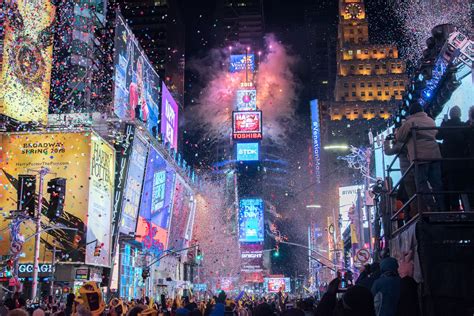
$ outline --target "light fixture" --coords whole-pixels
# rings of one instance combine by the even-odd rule
[[[314,205],[306,205],[306,208],[321,208],[321,205],[317,204],[312,204]]]
[[[328,145],[323,147],[325,151],[326,150],[348,150],[349,148],[350,147],[346,144],[341,144],[339,145]]]

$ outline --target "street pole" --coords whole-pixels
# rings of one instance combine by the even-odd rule
[[[44,176],[50,172],[48,168],[42,167],[39,173],[40,178],[39,181],[38,204],[35,221],[36,229],[35,239],[34,258],[33,275],[32,288],[32,292],[31,299],[34,300],[37,296],[39,264],[41,233],[41,217],[43,194],[43,188]]]
[[[56,244],[54,241],[53,244],[52,261],[51,268],[51,272],[50,291],[50,295],[53,296],[54,296],[54,289],[55,273],[56,255]]]

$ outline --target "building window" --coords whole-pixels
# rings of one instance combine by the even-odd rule
[[[367,109],[364,109],[363,112],[363,114],[367,114]]]
[[[390,49],[389,51],[389,55],[393,55],[393,49]]]
[[[348,88],[348,83],[346,82],[344,82],[343,86],[344,88]]]
[[[404,86],[404,81],[399,81],[399,85],[402,86]]]
[[[368,55],[368,50],[364,50],[364,54]]]
[[[399,95],[399,91],[398,90],[394,90],[394,95]]]
[[[360,64],[358,68],[360,69],[358,70],[363,70],[364,66],[363,68],[363,65]]]
[[[353,65],[351,65],[350,68],[350,70],[355,70],[355,66]]]
[[[385,92],[386,97],[387,96],[391,95],[390,94],[390,93],[387,89]]]
[[[359,49],[356,51],[357,55],[360,55],[361,54],[361,50]]]
[[[376,86],[377,84],[377,87],[381,87],[381,82],[377,82]]]
[[[389,82],[384,82],[384,86],[387,87],[389,86]]]
[[[391,66],[391,67],[393,70],[396,66],[396,64],[392,63]]]
[[[384,110],[380,110],[380,113],[383,114],[386,112]]]
[[[372,87],[372,82],[368,82],[368,87]]]
[[[344,94],[345,97],[348,97],[349,95],[348,91],[347,93],[346,91]]]
[[[401,64],[397,64],[397,68],[400,69],[402,68]]]
[[[377,63],[375,66],[376,71],[377,70],[381,68],[380,67]]]
[[[356,96],[356,92],[352,92],[352,96],[355,97]]]
[[[365,83],[363,82],[361,82],[360,85],[361,88],[365,87]]]
[[[381,90],[380,92],[379,90],[377,93],[378,96],[381,96],[382,94]]]
[[[364,91],[362,91],[360,95],[362,96],[360,97],[365,97],[366,95]]]
[[[353,51],[352,50],[348,50],[348,54],[351,55],[353,55]]]
[[[371,92],[370,90],[368,94],[371,98],[373,95],[372,90]]]
[[[374,109],[370,109],[370,111],[373,115],[375,112],[375,110]]]
[[[387,68],[385,63],[383,63],[382,66],[383,69],[386,69]]]
[[[369,64],[367,65],[366,66],[366,70],[371,70],[371,65]]]
[[[352,88],[355,88],[357,86],[355,85],[357,84],[353,83],[351,84]]]
[[[393,84],[393,86],[398,86],[398,82],[396,81],[394,81]]]
[[[374,49],[373,52],[373,54],[377,54],[377,50]]]

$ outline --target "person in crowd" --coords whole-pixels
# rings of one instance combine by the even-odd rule
[[[28,312],[22,308],[17,308],[12,310],[11,309],[8,313],[8,316],[29,316]]]
[[[403,144],[396,136],[398,129],[396,129],[393,134],[387,136],[384,141],[383,146],[384,152],[386,156],[398,155],[400,168],[400,171],[402,175],[407,171],[411,163],[408,157],[408,147]],[[414,174],[413,170],[406,175],[398,191],[402,191],[404,194],[404,198],[401,202],[406,203],[416,192],[416,187]],[[410,204],[409,210],[408,208],[404,213],[404,219],[407,221],[418,213],[417,203],[415,201]]]
[[[333,312],[336,306],[337,300],[337,293],[341,279],[340,277],[337,277],[329,283],[326,293],[323,296],[317,307],[315,312],[315,316],[329,316],[333,315]]]
[[[441,153],[444,158],[464,158],[466,154],[465,146],[466,142],[464,136],[466,132],[462,129],[453,129],[457,127],[463,127],[467,124],[461,121],[461,109],[457,106],[453,106],[449,112],[449,119],[445,118],[441,124],[440,129],[436,137],[438,140],[442,140]],[[446,179],[445,188],[448,191],[462,191],[464,184],[461,180],[465,171],[465,165],[464,161],[446,161],[442,163],[443,169],[443,173]],[[460,211],[460,193],[449,193],[446,206],[447,210],[456,211]]]
[[[193,298],[192,297],[190,298],[187,296],[186,296],[182,299],[184,299],[184,308],[188,309],[189,311],[193,311],[193,310],[198,308],[198,305],[195,303]]]
[[[216,303],[211,313],[209,314],[212,316],[224,316],[225,310],[226,293],[223,291],[221,291],[216,299]]]
[[[382,260],[380,264],[381,276],[374,282],[371,290],[374,297],[375,312],[377,316],[396,316],[397,308],[399,302],[400,292],[400,277],[398,274],[398,263],[396,259],[391,257],[387,257]]]
[[[415,181],[417,190],[421,193],[426,206],[431,211],[440,211],[440,207],[444,205],[444,198],[442,194],[431,195],[425,193],[435,192],[439,192],[443,190],[441,178],[441,162],[432,159],[441,159],[441,153],[436,139],[437,129],[417,130],[414,138],[412,130],[414,127],[425,128],[436,128],[434,120],[427,115],[419,103],[413,103],[409,109],[409,116],[399,129],[396,136],[396,140],[403,143],[407,141],[408,155],[411,162],[418,161],[417,171],[415,175]]]
[[[374,300],[370,290],[362,286],[355,285],[349,288],[343,295],[341,299],[337,303],[333,315],[338,316],[375,316],[374,304]]]
[[[375,262],[371,264],[366,264],[363,268],[361,273],[355,283],[356,285],[363,286],[370,290],[371,290],[372,287],[374,282],[380,277],[380,266],[378,262]]]
[[[466,165],[467,169],[462,178],[464,181],[464,186],[467,192],[468,191],[474,192],[474,132],[474,106],[471,106],[469,110],[468,119],[466,123],[467,127],[468,127],[465,131],[466,148],[467,156],[473,160],[469,160]],[[468,199],[471,212],[474,211],[474,193],[468,193]]]
[[[397,310],[397,316],[419,316],[420,314],[418,303],[418,290],[417,292],[418,285],[413,278],[414,267],[413,258],[413,251],[407,252],[399,263],[398,271],[401,279],[400,286],[400,297]]]
[[[256,316],[274,316],[275,310],[266,302],[261,302],[255,309],[253,315]]]

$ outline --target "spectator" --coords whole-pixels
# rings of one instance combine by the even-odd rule
[[[396,316],[397,308],[399,302],[400,292],[400,278],[397,271],[398,269],[398,265],[397,260],[391,257],[387,257],[380,262],[381,275],[380,278],[375,281],[372,287],[372,293],[374,297],[375,312],[377,316]]]
[[[28,313],[28,312],[21,308],[15,308],[17,309],[10,310],[8,314],[8,316],[29,316]]]
[[[474,159],[474,106],[471,106],[469,110],[469,117],[466,123],[469,128],[466,131],[465,139],[467,143],[467,153],[468,157]],[[463,177],[467,191],[474,191],[474,160],[470,160],[467,164],[467,169]],[[468,193],[469,198],[470,210],[474,212],[474,193]]]
[[[375,316],[374,306],[374,302],[373,297],[371,293],[367,288],[360,286],[356,285],[348,289],[337,303],[334,313],[334,315],[339,316]]]
[[[409,251],[400,262],[398,271],[401,278],[400,287],[400,297],[397,310],[397,316],[419,316],[420,314],[418,306],[418,290],[417,292],[418,285],[413,278],[414,267],[413,258],[413,252]]]
[[[400,170],[401,174],[405,174],[409,167],[411,163],[408,157],[408,151],[407,146],[404,146],[404,143],[399,140],[396,136],[398,129],[394,133],[394,137],[389,137],[390,135],[387,136],[384,141],[383,148],[386,155],[390,156],[399,154],[398,155],[400,166]],[[405,176],[403,182],[400,186],[399,190],[404,190],[406,194],[405,199],[401,201],[405,204],[416,192],[415,178],[413,170]],[[406,210],[404,214],[404,219],[407,221],[418,213],[417,203],[415,201],[410,204],[410,208]]]
[[[422,193],[422,199],[427,207],[432,211],[440,211],[440,206],[444,206],[444,199],[442,194],[436,194],[435,198],[435,202],[432,195],[425,193],[435,192],[439,192],[443,190],[441,179],[441,166],[440,161],[429,161],[432,159],[440,159],[441,155],[438,143],[436,141],[437,129],[423,130],[416,130],[416,137],[412,137],[412,127],[429,128],[436,128],[434,120],[427,115],[419,103],[415,103],[410,107],[409,112],[410,115],[405,123],[402,124],[396,136],[398,142],[407,142],[408,150],[408,155],[411,162],[418,161],[418,171],[415,177],[415,181],[418,192]],[[430,190],[431,185],[432,191]]]
[[[436,138],[443,141],[441,148],[441,153],[444,158],[463,158],[465,155],[465,141],[464,136],[466,132],[462,129],[440,129]],[[465,165],[463,161],[447,161],[443,163],[443,172],[446,176],[447,183],[446,183],[445,187],[447,191],[462,191],[464,186],[462,179],[465,172]],[[449,113],[449,119],[445,119],[441,124],[441,128],[445,128],[464,127],[466,124],[461,121],[461,110],[458,106],[454,106]],[[448,196],[448,202],[447,206],[450,211],[460,211],[460,203],[459,205],[460,194],[450,193]]]

